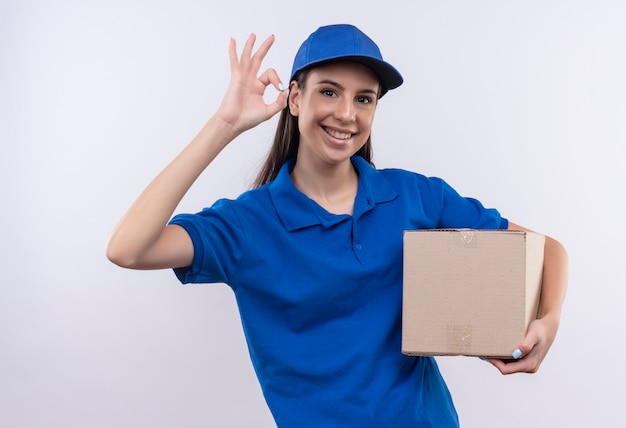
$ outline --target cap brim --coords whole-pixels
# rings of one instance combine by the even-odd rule
[[[397,69],[388,63],[368,56],[344,56],[340,57],[334,57],[326,59],[322,59],[309,64],[295,71],[291,77],[292,80],[298,72],[333,62],[342,61],[353,61],[364,65],[371,69],[377,76],[381,83],[381,97],[387,92],[400,86],[404,81],[402,76]]]

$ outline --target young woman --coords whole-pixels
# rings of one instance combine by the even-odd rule
[[[271,36],[253,53],[254,35],[247,40],[239,59],[233,39],[230,44],[231,81],[220,107],[195,138],[146,188],[113,232],[107,247],[107,257],[120,266],[137,269],[173,268],[181,282],[224,282],[233,288],[239,307],[252,361],[266,399],[279,427],[457,427],[458,421],[453,402],[433,358],[401,355],[402,231],[423,228],[523,229],[474,199],[461,197],[445,181],[397,169],[377,170],[371,165],[371,128],[379,98],[402,83],[400,72],[384,61],[376,44],[357,28],[349,25],[321,26],[303,44],[297,54],[288,88],[284,88],[275,70],[269,69],[259,75],[261,63],[274,40]],[[275,140],[254,188],[234,200],[221,200],[201,213],[172,216],[179,202],[203,170],[238,135],[282,111]],[[566,252],[556,240],[546,237],[542,304],[538,319],[532,323],[512,362],[491,361],[503,374],[537,371],[557,332],[566,285]],[[281,92],[273,103],[266,104],[262,95],[270,84]]]

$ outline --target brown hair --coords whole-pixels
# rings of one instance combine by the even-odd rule
[[[273,144],[256,178],[253,183],[252,187],[257,188],[274,180],[277,176],[283,164],[287,161],[292,159],[296,159],[299,145],[300,135],[298,124],[298,117],[293,116],[290,112],[288,105],[281,113],[279,119],[275,135]],[[373,166],[371,136],[356,154],[364,159]],[[301,90],[304,89],[309,69],[305,69],[295,74],[293,79]]]

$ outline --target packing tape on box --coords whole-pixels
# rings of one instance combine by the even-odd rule
[[[464,324],[448,324],[447,327],[447,344],[446,344],[448,352],[452,354],[467,354],[471,353],[472,347],[472,326]]]
[[[477,245],[479,240],[477,235],[474,230],[470,229],[461,229],[453,231],[449,234],[449,238],[454,242],[455,247],[466,248],[475,248]]]
[[[472,230],[460,230],[460,238],[463,243],[468,244],[473,240],[474,236],[474,234]]]

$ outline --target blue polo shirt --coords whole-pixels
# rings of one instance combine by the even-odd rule
[[[363,427],[458,427],[458,420],[450,394],[433,358],[404,356],[401,351],[402,261],[403,231],[414,229],[453,228],[504,229],[508,223],[496,210],[484,208],[478,200],[462,197],[442,180],[396,169],[375,170],[364,159],[354,156],[352,162],[359,175],[359,185],[353,215],[337,215],[329,213],[297,189],[289,177],[294,161],[285,163],[274,182],[244,193],[235,200],[220,200],[200,213],[178,215],[170,221],[185,228],[194,243],[193,266],[174,270],[182,283],[226,283],[234,290],[252,362],[268,405],[279,427]]]

